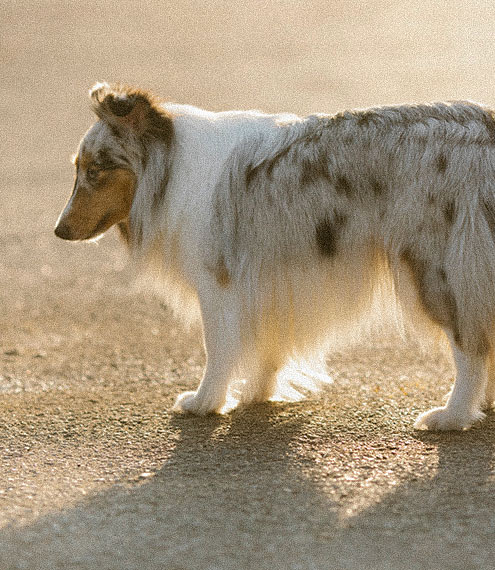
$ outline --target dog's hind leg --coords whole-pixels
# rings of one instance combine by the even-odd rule
[[[484,404],[485,392],[487,384],[487,377],[486,356],[467,353],[461,350],[450,334],[448,334],[452,349],[456,368],[456,376],[453,388],[445,406],[433,409],[420,415],[415,422],[415,427],[419,429],[444,430],[459,430],[468,429],[474,423],[483,419],[485,415],[481,410]]]
[[[200,300],[203,324],[204,343],[207,361],[205,373],[197,391],[183,393],[178,397],[174,406],[175,411],[204,415],[210,413],[220,413],[226,402],[227,391],[235,369],[238,363],[240,354],[240,338],[237,303],[227,306],[218,300],[223,297],[212,290],[211,294],[205,295]]]
[[[487,358],[489,348],[486,333],[487,326],[479,312],[468,305],[473,296],[470,291],[465,291],[457,285],[455,278],[449,279],[448,266],[441,257],[428,259],[425,254],[408,249],[402,254],[402,259],[411,272],[422,307],[432,320],[442,327],[449,339],[456,367],[456,376],[454,385],[445,406],[433,409],[420,415],[414,426],[419,429],[446,430],[458,430],[467,429],[474,423],[485,417],[481,410],[484,404],[487,382]]]

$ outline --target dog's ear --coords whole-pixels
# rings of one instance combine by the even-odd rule
[[[153,95],[145,91],[129,87],[104,83],[96,83],[90,91],[90,97],[95,114],[102,120],[108,123],[122,133],[131,133],[138,137],[149,136],[169,140],[172,133],[172,116],[164,110]]]

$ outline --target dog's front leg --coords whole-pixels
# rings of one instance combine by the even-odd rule
[[[485,415],[481,410],[485,402],[485,395],[487,384],[487,359],[485,355],[474,355],[468,354],[460,349],[453,339],[449,336],[453,352],[456,368],[456,376],[453,388],[445,406],[433,409],[420,415],[416,420],[415,427],[419,429],[442,430],[459,430],[468,429],[474,423],[483,419]]]
[[[204,415],[210,413],[219,413],[225,404],[228,387],[239,358],[240,336],[237,305],[221,302],[228,295],[216,289],[200,296],[200,301],[203,325],[204,342],[207,362],[203,378],[196,392],[186,392],[179,395],[174,406],[175,411]]]

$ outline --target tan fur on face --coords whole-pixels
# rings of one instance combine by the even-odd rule
[[[226,266],[224,258],[221,256],[217,263],[215,270],[215,276],[218,284],[222,287],[228,287],[231,281],[230,275]]]
[[[136,185],[136,177],[132,171],[122,168],[98,169],[90,155],[84,153],[75,160],[78,171],[73,193],[59,219],[56,228],[63,228],[65,239],[78,240],[92,239],[102,234],[113,225],[127,218],[131,208]]]

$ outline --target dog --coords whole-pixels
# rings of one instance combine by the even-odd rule
[[[482,419],[495,400],[495,348],[493,337],[495,310],[495,113],[483,106],[470,102],[393,106],[302,117],[291,114],[266,114],[255,111],[208,112],[195,107],[161,102],[147,91],[117,84],[97,83],[89,92],[97,120],[82,139],[75,158],[76,176],[73,192],[56,224],[55,235],[66,240],[93,240],[116,224],[134,259],[160,282],[171,306],[187,321],[202,321],[207,364],[198,391],[180,394],[174,409],[201,415],[224,410],[231,383],[242,376],[237,397],[244,404],[267,401],[275,395],[278,374],[290,360],[320,356],[331,347],[359,335],[359,322],[385,321],[387,311],[397,320],[418,327],[418,337],[436,331],[448,339],[456,369],[455,382],[446,404],[421,414],[414,425],[418,429],[463,430]]]

